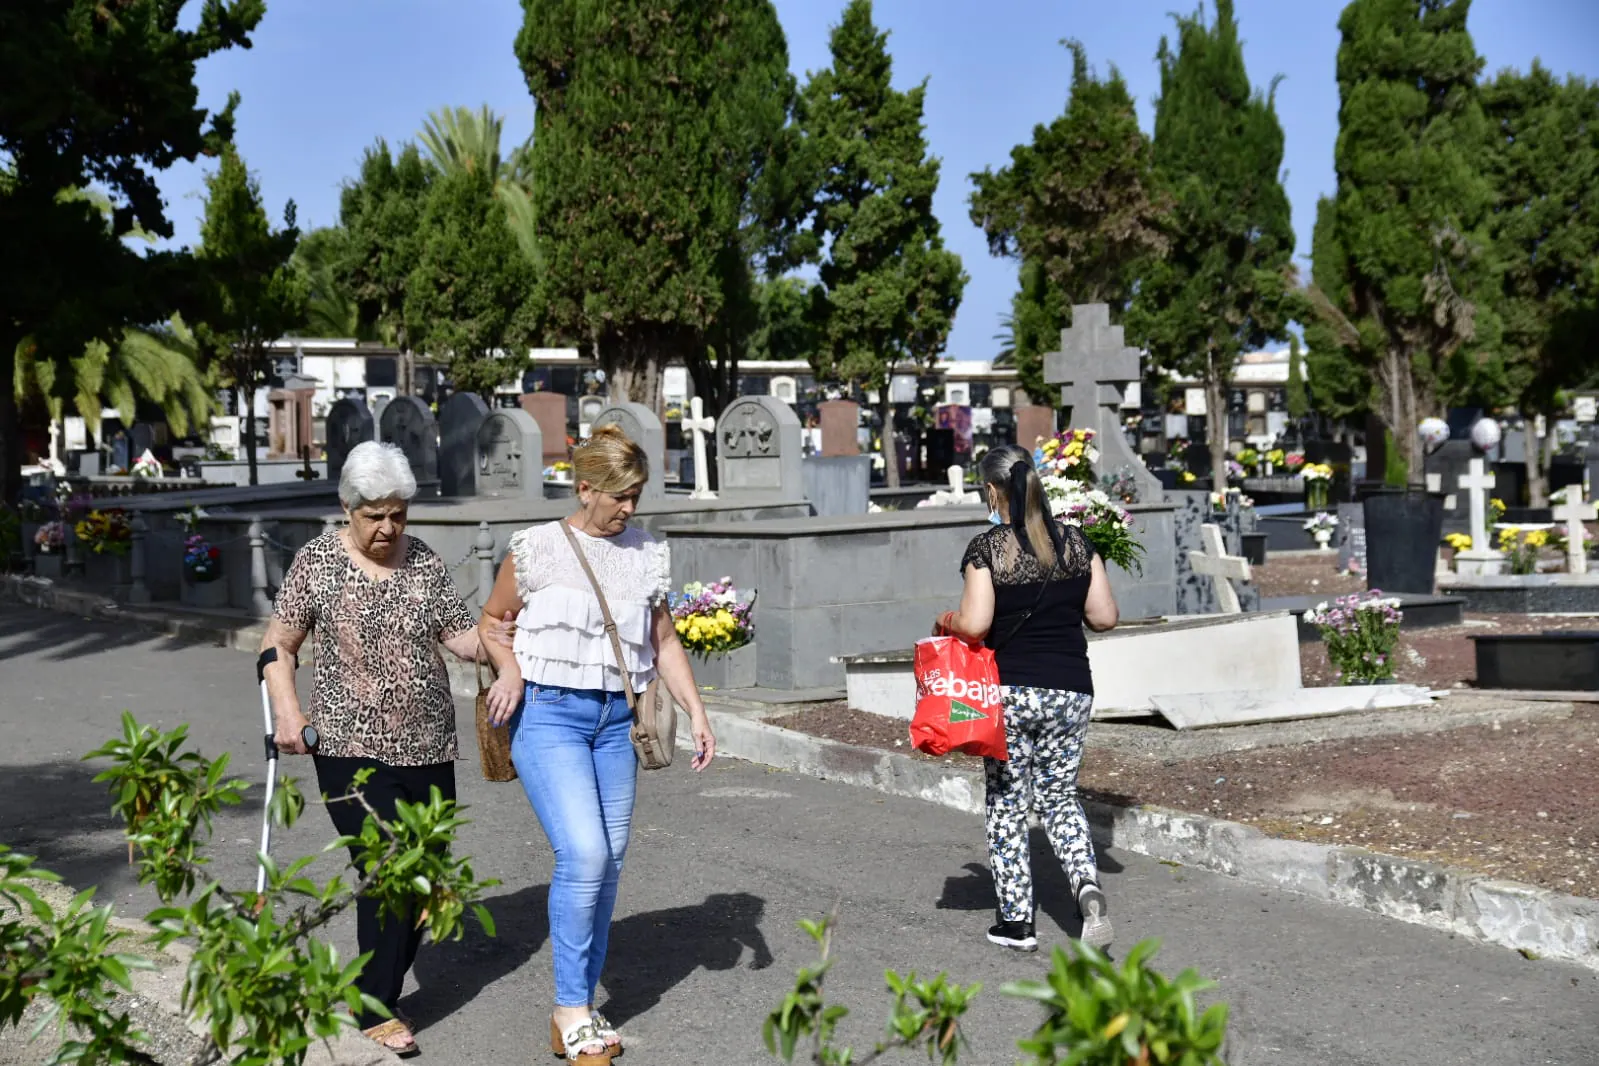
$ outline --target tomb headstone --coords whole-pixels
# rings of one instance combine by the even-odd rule
[[[1054,408],[1040,404],[1033,404],[1015,410],[1016,430],[1016,443],[1028,451],[1035,450],[1042,439],[1046,439],[1055,435],[1056,413]]]
[[[1459,492],[1459,479],[1467,473],[1470,461],[1479,454],[1468,438],[1446,440],[1438,449],[1426,458],[1424,463],[1428,485],[1436,475],[1440,489],[1445,494],[1444,507],[1444,531],[1470,533],[1466,496]]]
[[[419,486],[438,481],[438,428],[433,413],[417,396],[398,396],[384,408],[380,421],[381,440],[399,447],[405,455]]]
[[[462,392],[451,395],[439,409],[440,448],[438,464],[441,494],[447,497],[476,495],[477,445],[478,430],[490,412],[486,403],[476,393]]]
[[[703,400],[698,396],[693,396],[689,403],[689,416],[681,420],[681,430],[692,434],[693,441],[692,452],[694,487],[690,494],[691,498],[702,499],[713,499],[717,496],[711,489],[705,437],[716,430],[717,421],[703,414]]]
[[[1482,458],[1472,458],[1468,465],[1468,472],[1458,478],[1458,486],[1468,498],[1469,534],[1473,540],[1471,548],[1456,555],[1456,570],[1462,574],[1496,574],[1501,571],[1504,557],[1493,545],[1488,514],[1489,495],[1495,484],[1494,475],[1486,470]]]
[[[1593,503],[1584,500],[1581,485],[1571,485],[1562,490],[1564,499],[1553,508],[1553,518],[1565,525],[1568,573],[1584,575],[1587,571],[1586,534],[1584,523],[1593,521],[1599,516]]]
[[[1363,504],[1349,503],[1338,503],[1336,511],[1338,525],[1336,535],[1339,552],[1338,566],[1341,571],[1353,571],[1364,574],[1367,570],[1366,549],[1365,509]]]
[[[616,424],[626,436],[645,449],[650,475],[642,494],[648,499],[665,495],[665,434],[663,424],[651,409],[641,404],[630,402],[608,404],[597,413],[591,425],[591,434],[594,428],[609,424]]]
[[[542,436],[544,453],[541,457],[546,466],[567,458],[567,425],[568,401],[564,394],[545,391],[523,394],[519,400],[520,406],[536,420]]]
[[[1221,614],[1237,614],[1242,612],[1242,605],[1232,581],[1250,582],[1251,570],[1247,559],[1227,553],[1221,527],[1212,523],[1206,523],[1200,528],[1205,550],[1188,552],[1189,563],[1195,573],[1211,578]]]
[[[822,434],[822,457],[853,456],[861,453],[858,438],[859,418],[859,405],[852,401],[844,400],[829,400],[818,405],[819,416]]]
[[[325,421],[325,431],[329,481],[337,483],[348,454],[357,444],[374,439],[375,421],[371,411],[362,399],[347,397],[332,403]]]
[[[723,495],[751,492],[771,493],[790,500],[805,497],[802,444],[803,427],[790,405],[770,396],[745,396],[728,404],[716,422],[718,484]]]
[[[1068,427],[1094,430],[1100,454],[1098,469],[1101,473],[1127,474],[1134,480],[1140,500],[1160,500],[1162,493],[1160,484],[1129,445],[1123,430],[1121,409],[1126,386],[1140,380],[1140,351],[1125,344],[1123,328],[1110,325],[1108,304],[1073,305],[1072,326],[1061,332],[1061,350],[1044,356],[1044,381],[1061,387],[1061,405],[1071,408]]]
[[[481,421],[476,432],[476,489],[479,496],[522,497],[543,500],[543,468],[541,433],[537,421],[522,408],[506,408],[490,412]]]

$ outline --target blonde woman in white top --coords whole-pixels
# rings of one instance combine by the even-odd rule
[[[668,546],[629,524],[649,472],[643,449],[609,424],[573,451],[578,510],[566,521],[599,581],[615,621],[626,661],[618,665],[595,593],[558,522],[527,528],[514,536],[480,624],[487,633],[507,611],[518,612],[514,648],[484,642],[500,673],[487,698],[492,720],[511,723],[513,762],[556,857],[548,901],[556,985],[550,1039],[556,1053],[584,1066],[601,1066],[621,1050],[620,1037],[594,1006],[635,799],[636,762],[629,735],[632,720],[623,685],[640,692],[657,674],[689,716],[695,751],[692,767],[702,771],[715,754],[715,740],[667,603],[670,582]]]

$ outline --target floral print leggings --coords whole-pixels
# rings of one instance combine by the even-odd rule
[[[1092,695],[1064,690],[1026,687],[1003,688],[1008,760],[985,759],[986,797],[986,836],[1002,921],[1031,921],[1035,911],[1028,839],[1028,809],[1037,809],[1051,845],[1069,876],[1074,899],[1084,883],[1097,883],[1097,868],[1087,820],[1077,792],[1077,778],[1093,702]]]

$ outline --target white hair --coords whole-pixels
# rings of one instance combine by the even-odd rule
[[[390,499],[409,500],[417,493],[417,482],[404,453],[397,445],[366,441],[356,445],[348,454],[340,475],[339,497],[344,506],[353,510],[364,504]]]

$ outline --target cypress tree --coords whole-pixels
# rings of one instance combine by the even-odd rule
[[[1285,401],[1286,410],[1292,420],[1298,422],[1308,415],[1310,408],[1304,377],[1304,358],[1298,338],[1290,334],[1289,345],[1290,359]]]
[[[1539,414],[1551,419],[1559,413],[1559,392],[1588,376],[1594,367],[1593,346],[1599,339],[1599,271],[1593,267],[1599,244],[1599,86],[1573,76],[1563,83],[1535,61],[1527,75],[1507,70],[1484,87],[1484,108],[1491,127],[1487,167],[1497,195],[1490,225],[1500,286],[1492,302],[1503,323],[1502,347],[1509,395],[1527,421],[1527,472],[1532,506],[1547,504],[1548,476],[1556,438],[1551,429],[1540,450],[1532,425]]]
[[[1066,41],[1073,63],[1070,93],[1064,113],[1049,124],[1035,126],[1032,142],[1013,148],[1009,166],[972,174],[971,218],[987,235],[991,254],[1017,259],[1021,286],[1013,311],[1020,327],[1024,318],[1031,323],[1032,340],[1017,339],[1016,362],[1021,382],[1036,403],[1058,404],[1058,392],[1042,382],[1042,353],[1057,350],[1060,329],[1068,327],[1072,303],[1108,303],[1113,323],[1122,321],[1143,263],[1166,252],[1167,240],[1163,231],[1169,204],[1156,187],[1149,140],[1139,127],[1133,99],[1115,67],[1103,81],[1092,72],[1080,42]]]
[[[873,24],[871,0],[851,0],[830,37],[832,66],[811,76],[802,94],[796,122],[821,165],[812,234],[827,250],[811,297],[820,339],[813,362],[818,375],[853,382],[878,392],[882,424],[880,437],[887,484],[900,484],[889,382],[898,363],[930,364],[943,350],[967,280],[958,255],[945,249],[931,203],[939,181],[940,161],[928,155],[922,120],[926,82],[904,92],[893,90],[885,35]]]
[[[1251,91],[1231,0],[1216,0],[1216,21],[1207,26],[1202,12],[1178,18],[1176,50],[1163,38],[1160,45],[1161,94],[1156,104],[1153,155],[1156,177],[1174,199],[1167,255],[1146,265],[1128,322],[1130,333],[1146,347],[1155,366],[1201,383],[1208,403],[1207,436],[1212,470],[1224,470],[1228,440],[1227,397],[1240,356],[1282,335],[1292,314],[1291,261],[1294,241],[1289,204],[1280,179],[1284,139],[1271,94]]]
[[[1481,169],[1486,130],[1476,79],[1482,65],[1466,27],[1469,0],[1353,0],[1342,13],[1337,68],[1340,97],[1340,130],[1335,153],[1337,192],[1320,204],[1313,260],[1312,302],[1329,327],[1312,345],[1332,345],[1375,383],[1377,410],[1413,480],[1421,478],[1421,454],[1416,428],[1421,418],[1436,414],[1472,389],[1475,348],[1493,350],[1494,322],[1478,301],[1485,291],[1488,211],[1493,192]]]
[[[766,214],[792,202],[765,192],[794,93],[784,37],[771,0],[732,0],[665,5],[637,0],[524,0],[525,17],[515,48],[536,106],[531,165],[537,179],[532,196],[543,260],[536,296],[543,331],[593,352],[606,371],[612,394],[659,408],[660,370],[671,360],[686,363],[701,394],[714,410],[736,381],[734,341],[749,334],[752,261],[766,244],[766,230],[779,226]],[[724,313],[740,316],[737,328],[723,320]]]

